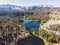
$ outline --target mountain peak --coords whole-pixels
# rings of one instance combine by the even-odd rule
[[[7,4],[5,5],[0,5],[0,10],[22,10],[20,11],[25,10],[38,10],[44,8],[48,8],[49,9],[54,7],[51,5],[43,5],[31,6],[19,6]]]

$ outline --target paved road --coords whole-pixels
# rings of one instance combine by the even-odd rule
[[[49,27],[49,25],[60,24],[60,20],[53,20],[53,21],[43,24],[42,26],[44,29],[45,30],[49,32],[52,32],[56,34],[56,35],[60,35],[60,32],[58,31],[54,31],[50,29],[48,29]]]

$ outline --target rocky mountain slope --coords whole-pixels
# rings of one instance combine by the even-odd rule
[[[60,8],[55,8],[57,9],[52,10],[50,14],[49,13],[49,17],[55,20],[60,19]]]

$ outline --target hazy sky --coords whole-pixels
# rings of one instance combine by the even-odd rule
[[[0,0],[0,5],[3,4],[9,4],[16,5],[25,6],[38,5],[52,5],[56,7],[60,7],[60,0]]]

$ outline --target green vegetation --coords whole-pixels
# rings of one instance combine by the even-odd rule
[[[59,31],[60,33],[60,24],[56,24],[54,25],[50,25],[50,28],[48,28],[55,31]]]
[[[55,43],[56,43],[60,42],[60,35],[57,35],[51,32],[48,33],[46,30],[40,29],[39,32],[40,32],[39,35],[40,36],[48,42]]]
[[[23,20],[36,20],[40,21],[41,24],[43,24],[47,22],[50,18],[49,18],[48,14],[46,15],[45,13],[45,16],[41,14],[42,15],[37,15],[39,14],[35,15],[31,15],[29,17],[29,15],[24,17]]]
[[[19,18],[11,18],[13,17],[10,18],[5,16],[2,16],[1,18],[0,21],[0,39],[3,39],[1,40],[0,41],[1,41],[7,45],[9,45],[9,44],[13,45],[17,45],[14,43],[16,43],[18,39],[16,38],[19,37],[19,35],[23,35],[21,33],[21,29],[25,27],[23,25],[21,28],[20,24],[21,26]],[[23,29],[25,32],[27,31]],[[2,17],[3,17],[4,17],[3,19]],[[11,43],[12,43],[13,44],[11,44]]]
[[[41,13],[40,12],[42,11],[39,12],[40,14],[36,13],[38,14],[32,14],[32,11],[31,13],[27,13],[27,15],[25,12],[25,16],[22,11],[22,13],[20,12],[11,12],[13,13],[9,12],[5,12],[7,13],[3,12],[3,14],[1,11],[0,14],[0,38],[5,39],[1,42],[3,42],[8,44],[7,45],[11,44],[9,45],[16,45],[17,39],[18,41],[17,37],[20,35],[22,35],[23,36],[21,32],[29,32],[27,31],[26,30],[25,28],[22,24],[21,26],[21,22],[23,22],[25,20],[36,20],[40,21],[41,25],[45,23],[50,19],[48,15],[49,13],[50,12],[45,12],[45,11]],[[60,42],[60,35],[57,35],[53,33],[49,32],[45,31],[47,30],[41,29],[39,31],[35,31],[36,34],[40,36],[48,42],[55,43],[56,43]],[[57,26],[54,25],[49,27],[51,28],[49,29],[57,30],[55,31],[60,31],[60,25],[55,25]],[[33,28],[32,30],[34,30]],[[34,11],[34,13],[35,13],[35,12]],[[2,17],[2,15],[3,15],[3,16]],[[2,28],[2,29],[1,30],[1,28]],[[24,31],[22,31],[22,30],[23,30]],[[39,32],[39,33],[38,34],[38,32]],[[7,42],[8,42],[9,43],[7,43]]]

